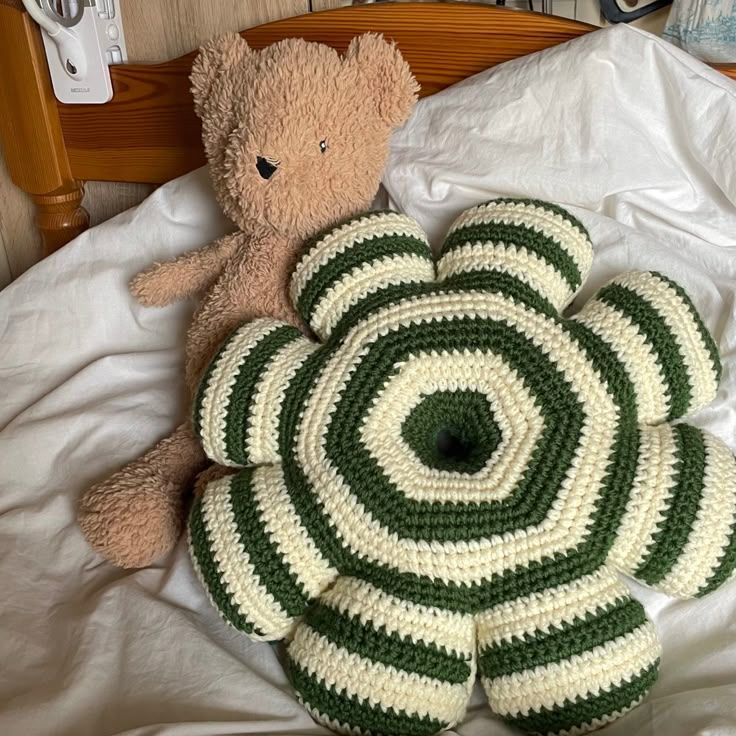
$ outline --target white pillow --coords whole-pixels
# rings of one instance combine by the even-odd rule
[[[551,200],[606,215],[625,225],[682,243],[695,239],[719,245],[736,245],[736,83],[664,41],[635,28],[620,25],[586,35],[571,42],[492,68],[420,102],[409,122],[395,134],[384,183],[397,207],[419,218],[436,243],[462,210],[492,196],[521,196]]]

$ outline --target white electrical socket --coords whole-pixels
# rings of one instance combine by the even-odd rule
[[[41,31],[49,67],[54,94],[61,102],[75,104],[100,104],[109,101],[113,94],[109,65],[127,62],[127,53],[123,28],[116,0],[78,0],[84,6],[81,20],[69,30],[78,37],[86,59],[86,71],[81,76],[75,68],[70,71],[63,64],[58,47],[49,37],[46,29]]]

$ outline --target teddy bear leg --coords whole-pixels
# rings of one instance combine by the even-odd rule
[[[391,596],[363,581],[350,577],[341,577],[306,613],[296,630],[288,649],[290,674],[299,699],[317,721],[338,732],[347,733],[366,732],[396,736],[433,734],[451,727],[463,718],[475,679],[475,649],[472,617],[414,604]]]
[[[477,616],[478,666],[490,705],[494,712],[522,731],[538,734],[581,733],[599,728],[633,707],[644,697],[657,676],[660,649],[654,628],[640,604],[630,597],[627,589],[615,574],[604,568],[577,581],[501,604]]]
[[[78,512],[78,522],[90,545],[100,554],[114,564],[126,568],[145,567],[173,548],[181,533],[184,517],[185,496],[195,477],[208,464],[198,440],[187,423],[179,426],[173,434],[159,442],[156,446],[103,481],[90,488],[82,498]]]

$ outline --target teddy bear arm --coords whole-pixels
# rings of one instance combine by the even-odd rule
[[[438,278],[457,287],[498,291],[540,310],[554,313],[560,310],[572,300],[587,276],[592,262],[593,251],[588,234],[583,225],[567,211],[553,204],[523,199],[496,199],[466,211],[453,224],[444,243],[438,266]]]
[[[302,365],[314,353],[318,346],[306,338],[296,327],[268,318],[261,318],[241,325],[222,345],[205,370],[195,396],[193,408],[193,425],[207,455],[211,460],[226,466],[250,466],[279,463],[282,456],[279,417],[287,389]]]
[[[273,641],[289,637],[295,624],[318,595],[333,582],[338,572],[322,554],[303,523],[280,466],[264,466],[246,470],[210,482],[194,502],[189,521],[189,550],[197,573],[212,602],[226,621],[252,638]]]
[[[435,266],[425,234],[412,218],[393,212],[384,211],[364,214],[339,227],[317,237],[309,245],[297,264],[291,281],[290,294],[300,316],[320,338],[326,339],[338,329],[345,328],[364,309],[380,309],[381,305],[405,296],[435,280]]]
[[[243,242],[245,236],[241,233],[235,233],[196,250],[183,254],[172,261],[157,263],[134,277],[130,284],[130,291],[142,305],[149,306],[165,306],[176,301],[207,290],[216,280],[227,262]]]
[[[600,290],[582,309],[575,319],[584,324],[606,343],[624,368],[634,390],[639,420],[651,424],[683,416],[710,403],[715,396],[721,371],[717,348],[691,301],[681,287],[662,275],[654,272],[628,272],[614,279]]]
[[[685,598],[704,595],[718,587],[731,577],[736,569],[736,458],[722,441],[711,434],[687,424],[640,427],[639,456],[635,475],[627,505],[609,560],[614,567],[646,584],[678,597]]]
[[[546,734],[590,731],[617,718],[621,713],[635,706],[647,692],[656,678],[660,653],[656,632],[639,603],[632,599],[627,589],[614,573],[604,567],[573,582],[501,604],[476,616],[479,671],[492,711],[523,731]]]
[[[288,649],[291,678],[299,698],[316,720],[328,727],[343,733],[365,732],[415,736],[435,734],[462,720],[475,680],[475,640],[472,616],[416,604],[395,597],[358,578],[341,576],[320,597],[297,626]]]

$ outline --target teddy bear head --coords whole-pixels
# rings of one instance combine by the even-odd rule
[[[278,42],[259,51],[252,50],[243,38],[234,33],[217,38],[202,49],[194,64],[191,79],[196,113],[202,119],[203,139],[216,195],[226,215],[244,230],[264,225],[279,233],[303,238],[365,209],[376,194],[387,153],[391,131],[408,119],[419,87],[397,48],[377,35],[367,34],[354,38],[343,57],[330,47],[294,38]]]

